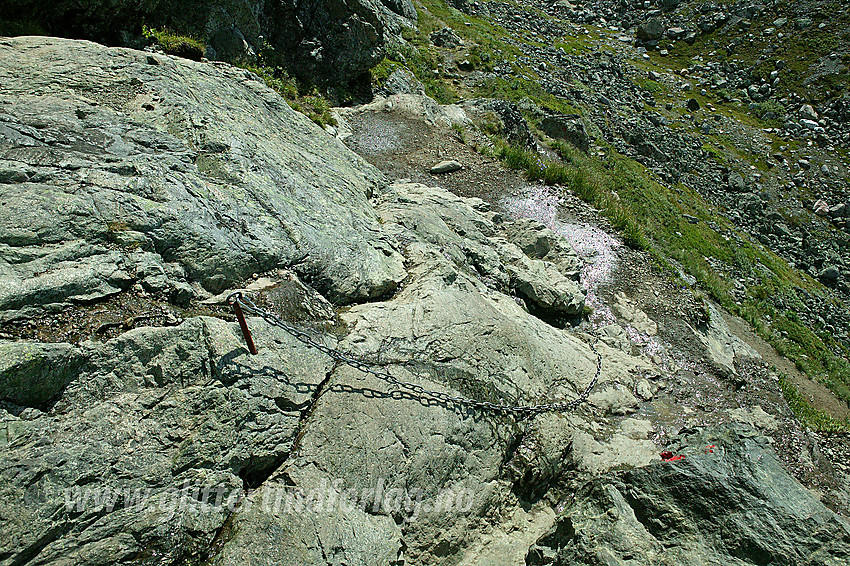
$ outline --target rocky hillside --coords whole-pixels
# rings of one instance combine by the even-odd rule
[[[835,5],[693,4],[441,2],[271,4],[199,2],[196,11],[118,2],[99,12],[61,1],[49,15],[40,3],[15,0],[1,25],[39,25],[43,31],[128,45],[138,40],[140,22],[190,31],[209,48],[204,61],[74,39],[27,36],[0,39],[0,281],[0,565],[49,564],[618,564],[845,564],[850,558],[850,364],[848,360],[848,156],[845,13]],[[270,48],[295,76],[304,73],[338,86],[369,69],[374,101],[333,111],[334,124],[321,127],[294,109],[265,55],[243,68],[216,61],[224,28],[246,58]],[[227,296],[240,290],[257,353],[252,355]]]
[[[497,2],[463,4],[457,9],[437,1],[422,0],[417,28],[407,33],[408,44],[391,52],[373,73],[379,83],[403,66],[411,71],[430,95],[445,103],[485,97],[515,102],[512,124],[520,113],[540,140],[559,155],[547,155],[555,166],[567,167],[569,176],[543,172],[529,159],[513,164],[550,183],[561,183],[602,208],[615,197],[620,203],[608,214],[628,229],[627,240],[659,253],[726,308],[748,320],[773,346],[808,374],[827,383],[844,403],[850,399],[848,284],[848,181],[846,7],[839,3],[768,6],[742,2],[729,7],[691,3],[654,5],[542,3],[508,4]],[[515,145],[517,138],[511,127],[502,127],[500,135]],[[477,125],[491,132],[490,122]],[[633,232],[639,225],[646,239]]]

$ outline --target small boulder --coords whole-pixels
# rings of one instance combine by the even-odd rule
[[[833,266],[826,266],[820,274],[819,278],[823,284],[830,285],[835,284],[838,280],[840,276],[840,272],[837,267]]]
[[[688,110],[692,112],[698,111],[700,109],[700,105],[699,103],[696,99],[692,98],[687,101],[686,105]]]
[[[667,37],[672,40],[679,40],[685,37],[687,32],[684,28],[678,27],[672,27],[667,30]]]
[[[847,215],[847,206],[843,203],[839,203],[829,208],[828,212],[828,216],[834,219],[843,217]]]
[[[0,400],[21,406],[38,408],[44,410],[56,399],[70,382],[77,377],[84,358],[80,351],[72,345],[64,343],[22,342],[5,342],[0,345]]]
[[[433,44],[438,47],[447,47],[452,48],[461,46],[463,42],[460,37],[456,35],[452,29],[448,27],[441,28],[443,29],[432,32],[429,37]]]
[[[727,187],[728,186],[729,190],[737,192],[743,192],[746,187],[746,183],[742,175],[736,171],[733,171],[729,174]]]
[[[553,114],[543,118],[540,125],[542,131],[547,135],[553,138],[567,141],[584,152],[588,152],[590,145],[590,138],[579,115]]]
[[[646,41],[653,41],[661,39],[665,30],[661,21],[657,19],[651,19],[639,25],[637,29],[636,36],[639,40]]]
[[[388,95],[401,94],[410,94],[425,95],[425,90],[423,84],[415,78],[413,74],[406,69],[398,69],[389,75],[383,86],[382,90]]]
[[[430,168],[430,174],[444,174],[460,170],[462,166],[458,161],[452,160],[446,160],[438,163]]]
[[[819,199],[814,202],[813,207],[813,212],[819,215],[824,216],[828,214],[830,208],[826,201],[822,199]]]
[[[817,120],[819,117],[817,113],[814,109],[810,104],[804,104],[800,109],[799,113],[802,118],[806,118],[812,120]]]

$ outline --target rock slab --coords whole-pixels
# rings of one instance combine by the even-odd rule
[[[60,305],[90,301],[121,292],[138,280],[153,291],[180,298],[191,283],[199,294],[220,292],[254,273],[291,265],[331,299],[339,303],[376,298],[392,292],[405,275],[401,257],[384,238],[367,198],[386,183],[380,173],[290,107],[254,74],[226,65],[211,65],[79,41],[24,37],[0,40],[0,168],[19,172],[0,183],[0,193],[7,213],[0,218],[0,317],[7,318],[34,305]]]

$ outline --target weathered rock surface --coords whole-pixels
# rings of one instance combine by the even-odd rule
[[[229,514],[226,499],[232,496],[231,509],[245,484],[268,474],[289,452],[299,428],[300,410],[310,404],[313,389],[324,379],[333,362],[259,320],[252,320],[261,354],[249,357],[236,324],[210,318],[193,318],[174,328],[139,328],[105,343],[83,343],[76,354],[80,368],[50,413],[21,413],[22,418],[3,412],[9,434],[0,466],[2,535],[0,539],[4,565],[25,562],[45,564],[63,560],[93,564],[113,564],[153,553],[164,562],[203,558],[215,534]],[[204,487],[213,489],[204,506],[193,490]],[[47,352],[41,361],[56,363]],[[58,351],[68,345],[50,345]]]
[[[519,247],[529,258],[542,260],[553,263],[562,274],[572,280],[579,281],[579,273],[581,266],[581,261],[564,237],[556,233],[540,222],[532,219],[520,219],[504,223],[503,228],[509,241]]]
[[[33,223],[0,220],[5,313],[16,317],[24,307],[59,308],[96,301],[133,286],[178,300],[225,294],[237,285],[266,298],[286,320],[307,321],[316,340],[369,361],[371,366],[414,386],[399,386],[339,363],[259,319],[248,319],[261,354],[249,357],[236,323],[196,316],[173,328],[137,328],[111,340],[71,345],[0,341],[0,564],[88,563],[475,564],[594,564],[765,563],[842,564],[848,555],[848,526],[782,471],[767,443],[742,428],[719,429],[684,437],[670,448],[687,456],[679,462],[659,463],[658,430],[641,404],[667,382],[615,324],[596,346],[603,360],[599,383],[578,411],[525,418],[471,411],[418,389],[501,403],[532,403],[574,398],[590,383],[597,365],[589,337],[545,322],[581,311],[585,295],[578,285],[579,259],[564,239],[538,222],[508,220],[479,200],[460,198],[445,190],[405,183],[389,184],[325,133],[289,111],[277,96],[242,71],[65,42],[2,41],[0,49],[23,60],[0,64],[0,187],[17,220],[37,209]],[[373,110],[408,112],[446,126],[468,119],[459,107],[440,107],[424,96],[408,95],[376,100]],[[549,488],[567,479],[586,483],[559,519],[548,502]],[[620,299],[618,317],[650,334],[655,323],[628,301]],[[762,410],[741,408],[730,415],[768,431],[780,423]],[[285,265],[299,273],[269,274],[245,284],[244,277]],[[327,298],[340,302],[370,301],[335,312]],[[726,328],[715,339],[739,355]],[[660,144],[656,135],[638,145]]]
[[[698,338],[704,343],[710,359],[719,367],[731,374],[737,374],[735,367],[736,362],[740,362],[744,358],[761,358],[758,352],[731,332],[723,314],[712,303],[707,303],[709,311],[708,323],[705,329],[695,331]]]
[[[410,390],[394,393],[377,377],[340,366],[332,374],[305,427],[299,450],[263,489],[278,490],[289,484],[308,493],[339,481],[334,492],[370,493],[367,505],[373,521],[384,516],[395,518],[375,526],[383,535],[371,563],[359,555],[360,543],[351,543],[345,555],[354,563],[391,564],[399,547],[408,562],[428,564],[462,557],[466,546],[474,544],[488,510],[512,504],[511,484],[530,491],[556,477],[573,461],[562,457],[570,439],[588,426],[584,414],[539,416],[518,450],[512,454],[506,441],[520,436],[524,427],[511,419],[467,411],[456,405],[422,397]],[[487,246],[497,229],[479,199],[462,199],[446,191],[413,184],[395,184],[376,203],[386,230],[408,245],[404,246],[410,277],[391,301],[357,305],[341,315],[351,331],[340,347],[377,362],[398,379],[435,391],[511,404],[574,397],[593,375],[596,357],[579,338],[531,316],[506,295],[486,286],[500,273],[499,255]],[[293,519],[271,509],[253,508],[250,514],[237,515],[233,524],[237,534],[221,552],[241,564],[273,543],[274,556],[301,557],[301,544],[292,550],[269,538],[269,525],[286,524],[286,529],[301,533],[303,523],[327,523],[316,513]],[[633,370],[645,367],[642,361],[606,350],[606,360],[620,360],[606,367],[604,378],[630,385]],[[447,495],[464,504],[448,510],[433,509],[435,498]],[[318,527],[321,539],[336,540],[337,519]],[[392,505],[400,495],[420,494],[421,500],[410,505]],[[612,456],[601,467],[606,470],[623,462]],[[500,470],[509,456],[511,473],[506,477]],[[311,538],[306,546],[317,556],[317,543]],[[379,484],[384,498],[374,494]]]
[[[531,315],[510,294],[521,293],[538,314],[576,312],[584,302],[576,281],[580,264],[567,242],[537,223],[507,221],[481,201],[418,185],[385,185],[381,176],[244,71],[64,40],[23,38],[2,41],[2,155],[4,171],[3,200],[13,214],[1,223],[5,316],[99,300],[137,284],[146,292],[168,294],[173,287],[203,298],[240,285],[279,305],[279,315],[310,322],[319,341],[373,362],[404,381],[454,396],[519,404],[575,398],[593,379],[597,360],[583,338]],[[3,564],[72,562],[111,564],[131,561],[252,563],[261,557],[288,563],[393,564],[402,559],[423,563],[460,558],[492,510],[515,505],[512,485],[546,484],[580,459],[563,460],[563,440],[593,429],[584,412],[547,420],[545,436],[530,434],[523,444],[527,460],[511,453],[526,425],[510,416],[477,413],[339,364],[260,319],[249,319],[260,353],[248,356],[237,324],[207,317],[191,317],[177,327],[140,327],[103,342],[85,341],[76,345],[2,341],[0,379],[3,459],[0,465],[0,560]],[[324,496],[360,491],[358,508],[335,518],[322,509],[292,513],[286,494],[323,488]],[[604,381],[630,389],[648,362],[605,348]],[[313,284],[309,287],[290,272],[242,283],[248,275],[289,265]],[[373,299],[336,315],[325,297],[340,301]],[[374,490],[379,483],[384,493],[403,494],[402,505],[387,504]],[[405,284],[390,300],[379,302],[406,275]],[[434,506],[437,497],[454,502],[451,508]],[[543,531],[553,513],[540,513]],[[57,90],[53,84],[72,84],[76,90]]]
[[[642,467],[593,479],[579,489],[574,501],[526,557],[527,564],[597,564],[601,565],[650,564],[760,564],[783,563],[837,565],[845,562],[850,555],[850,525],[826,507],[786,472],[764,439],[749,427],[733,424],[683,435],[678,446],[670,447],[674,453],[684,455],[684,459]]]
[[[287,563],[324,563],[329,555],[351,564],[392,564],[403,558],[428,564],[443,556],[461,556],[491,509],[513,505],[512,483],[531,489],[558,477],[566,466],[583,465],[581,444],[576,441],[573,460],[561,458],[570,439],[591,428],[584,414],[542,417],[540,430],[524,439],[523,457],[513,456],[508,476],[501,469],[524,425],[511,418],[468,411],[343,366],[259,319],[249,319],[261,354],[249,357],[236,324],[212,318],[192,318],[175,328],[139,328],[106,342],[42,347],[41,366],[73,350],[79,368],[49,412],[2,413],[10,439],[3,447],[2,552],[12,560],[45,563],[65,559],[105,565],[155,553],[164,561],[207,560],[217,564],[250,564],[260,556]],[[474,261],[510,282],[493,242],[501,224],[481,201],[418,185],[390,185],[376,206],[386,232],[403,245],[410,275],[404,288],[390,301],[357,305],[341,315],[349,333],[339,344],[330,336],[319,340],[377,364],[398,378],[434,391],[499,402],[520,403],[573,398],[593,377],[596,358],[580,338],[531,316],[510,297],[487,286]],[[634,387],[634,370],[646,370],[645,362],[605,349],[605,381]],[[324,318],[327,303],[300,284],[292,285],[301,314]],[[326,506],[353,492],[360,495],[344,514]],[[593,465],[605,470],[624,462],[614,453]],[[322,494],[322,507],[306,507],[314,494]],[[551,248],[565,250],[565,242],[550,242]],[[243,488],[259,488],[246,496]]]
[[[625,293],[618,293],[615,298],[613,309],[615,313],[637,331],[650,336],[658,335],[658,325],[644,312],[637,307],[628,297]]]
[[[651,41],[660,39],[663,35],[665,30],[663,23],[657,19],[651,19],[640,24],[637,28],[636,37],[641,40]]]
[[[343,117],[364,112],[388,112],[418,120],[423,120],[430,125],[435,125],[446,127],[467,125],[470,121],[463,109],[457,105],[440,105],[433,99],[423,94],[396,94],[385,98],[376,98],[373,102],[353,108],[342,108],[336,109]]]
[[[553,138],[567,141],[583,151],[587,152],[590,145],[590,140],[580,116],[576,115],[547,115],[542,120],[540,126],[544,133]]]
[[[382,175],[291,109],[256,77],[242,70],[58,39],[13,38],[0,43],[0,167],[21,173],[0,185],[5,213],[0,219],[0,310],[4,319],[38,305],[59,305],[91,301],[122,291],[137,281],[156,292],[178,296],[190,282],[198,293],[219,292],[252,273],[290,264],[335,302],[370,299],[391,293],[404,276],[401,257],[383,237],[367,197],[385,184]]]
[[[578,314],[584,306],[585,293],[576,282],[579,262],[567,241],[539,223],[529,220],[512,222],[495,213],[482,214],[475,209],[487,211],[487,205],[478,199],[462,199],[445,190],[413,184],[396,185],[378,203],[378,213],[388,229],[395,230],[389,223],[401,225],[426,241],[440,246],[441,253],[500,291],[517,293],[548,316]],[[527,253],[509,239],[526,247]],[[409,235],[400,234],[396,237],[405,238]]]

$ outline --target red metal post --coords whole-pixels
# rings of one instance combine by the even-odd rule
[[[254,343],[243,312],[237,299],[232,302],[233,309],[238,321],[249,351],[252,355],[256,355],[258,352]]]

